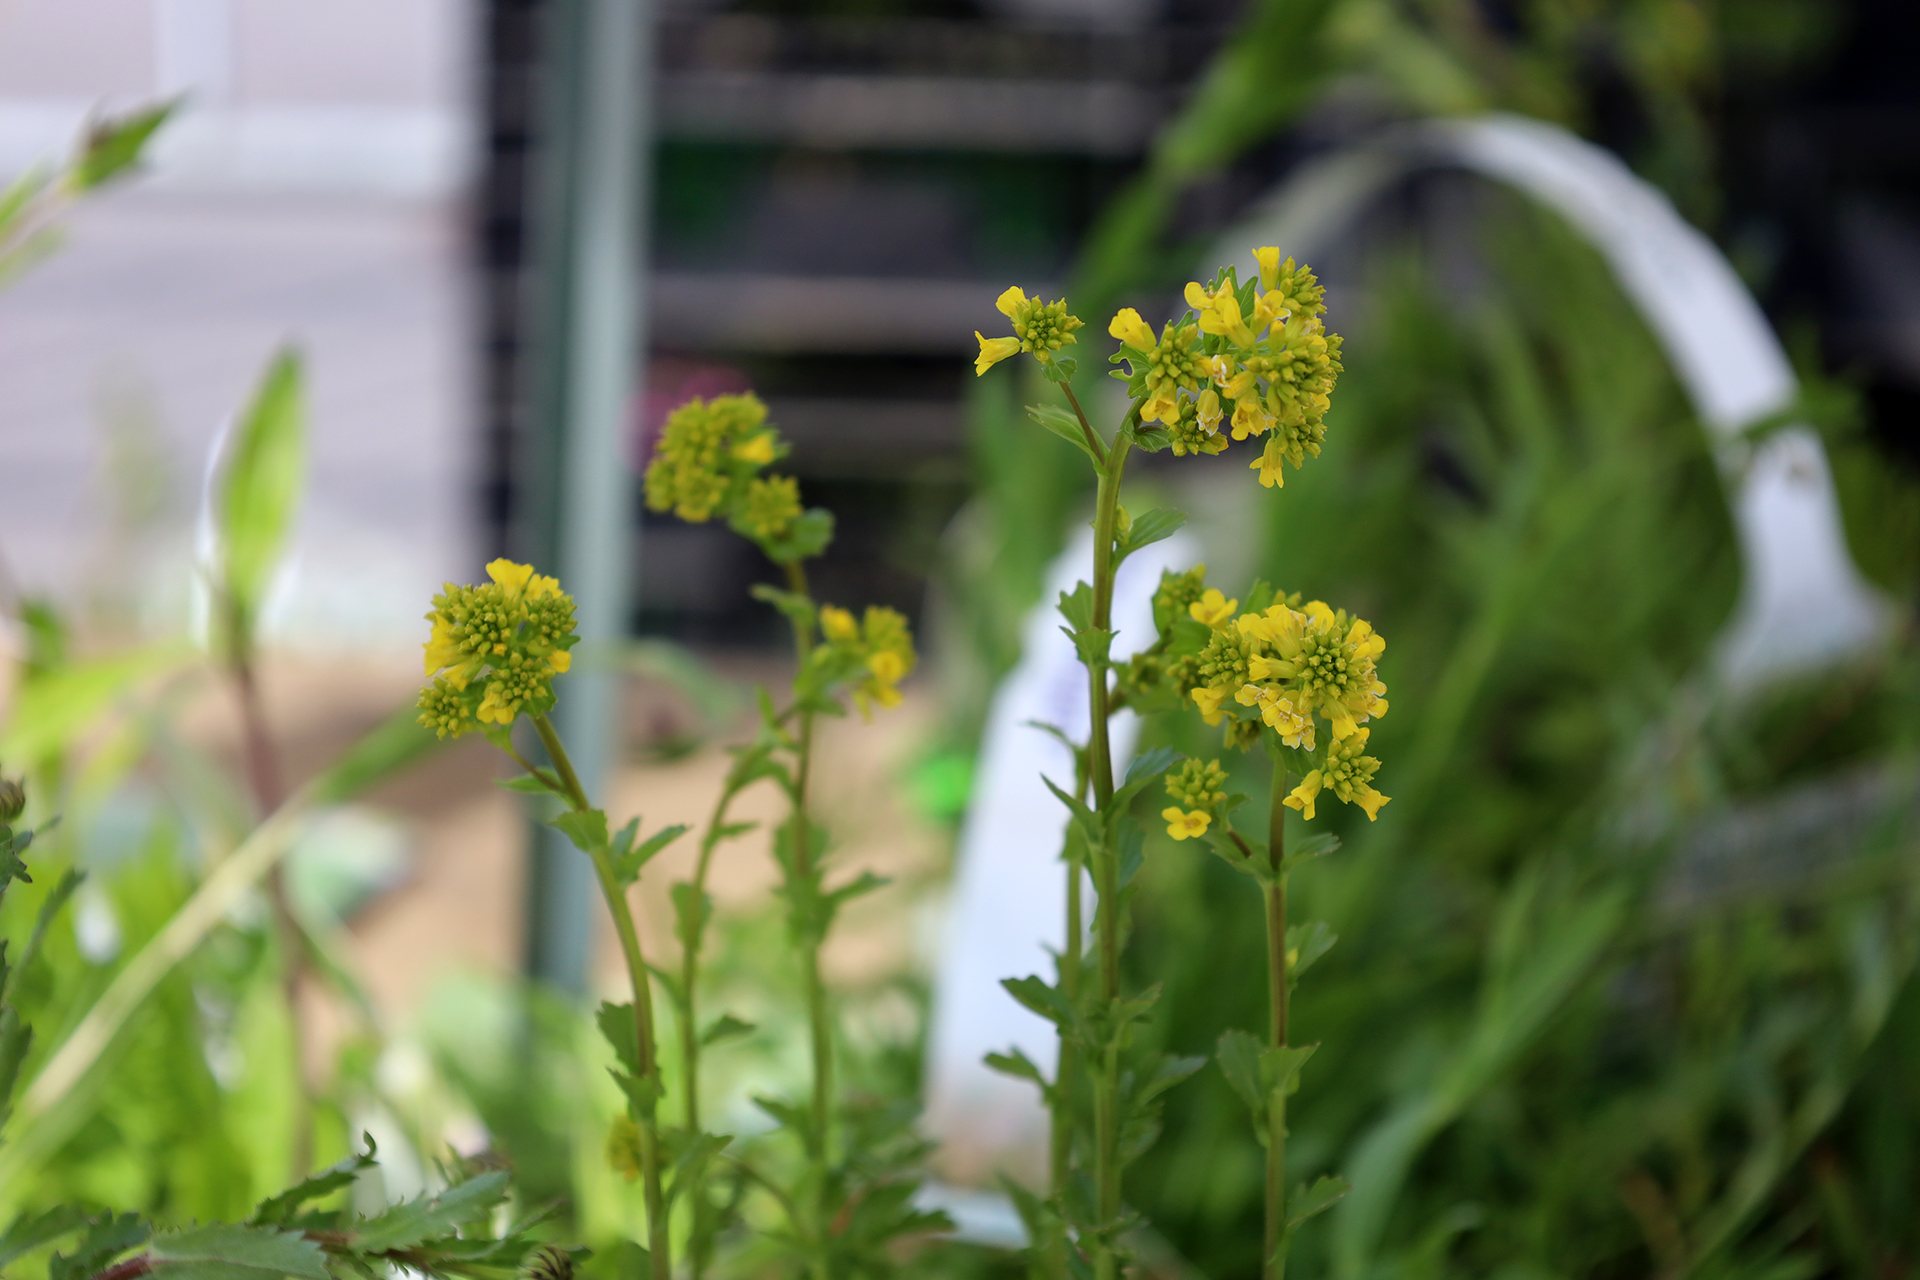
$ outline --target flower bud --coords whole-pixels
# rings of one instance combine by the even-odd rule
[[[0,822],[10,822],[19,817],[25,808],[26,796],[23,784],[16,780],[0,778]]]

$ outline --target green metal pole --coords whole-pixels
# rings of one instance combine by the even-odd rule
[[[650,0],[548,0],[542,68],[546,97],[533,223],[538,237],[529,450],[523,459],[529,481],[524,544],[539,568],[556,574],[577,600],[581,645],[553,717],[583,780],[599,801],[617,749],[619,687],[608,656],[627,633],[637,538],[630,408],[639,392],[644,355],[645,247],[651,143],[652,16]],[[528,966],[533,975],[570,990],[584,992],[598,892],[592,867],[557,831],[536,825],[528,901]]]

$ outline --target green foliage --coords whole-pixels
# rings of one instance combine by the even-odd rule
[[[1689,1267],[1730,1276],[1840,1269],[1914,1249],[1910,1217],[1912,1117],[1898,1075],[1914,1044],[1915,828],[1904,792],[1862,782],[1910,758],[1919,712],[1911,644],[1734,701],[1708,683],[1713,641],[1736,596],[1737,551],[1706,442],[1646,333],[1595,258],[1549,219],[1506,208],[1487,237],[1488,282],[1464,300],[1402,261],[1373,281],[1374,319],[1353,338],[1326,453],[1273,504],[1264,567],[1313,593],[1360,600],[1392,641],[1382,669],[1401,695],[1374,735],[1393,761],[1395,802],[1376,825],[1342,826],[1346,850],[1295,879],[1295,896],[1322,924],[1290,928],[1286,944],[1315,965],[1291,1012],[1305,1039],[1321,1045],[1288,1108],[1290,1170],[1341,1168],[1354,1189],[1294,1241],[1294,1264],[1307,1274],[1480,1275],[1505,1268],[1570,1276]],[[1168,1097],[1167,1139],[1141,1159],[1128,1194],[1206,1274],[1241,1274],[1255,1266],[1261,1158],[1241,1119],[1262,1094],[1251,1048],[1223,1045],[1222,1067]],[[1216,1042],[1228,1028],[1264,1025],[1252,988],[1220,977],[1258,971],[1264,940],[1241,911],[1246,881],[1185,845],[1148,851],[1133,974],[1165,984],[1151,1038],[1172,1049]],[[1848,508],[1856,542],[1900,527],[1908,490],[1897,475],[1875,478],[1902,500]],[[1882,581],[1906,596],[1916,581],[1886,572]]]
[[[235,428],[224,458],[214,506],[218,544],[218,579],[225,629],[224,641],[238,656],[250,653],[261,606],[295,518],[305,470],[305,411],[302,361],[294,351],[284,349],[275,356]]]

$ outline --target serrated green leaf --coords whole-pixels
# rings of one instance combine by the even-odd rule
[[[1331,833],[1321,832],[1308,837],[1285,851],[1285,862],[1290,865],[1330,854],[1340,847],[1340,839]]]
[[[0,1237],[0,1266],[5,1266],[18,1258],[79,1229],[87,1224],[89,1214],[78,1205],[62,1205],[36,1215],[23,1215],[17,1218]]]
[[[86,1232],[71,1255],[54,1254],[48,1264],[48,1280],[87,1280],[101,1270],[117,1256],[146,1242],[151,1234],[151,1227],[134,1213],[110,1215],[88,1223]]]
[[[508,1194],[508,1173],[494,1170],[435,1195],[422,1195],[362,1224],[354,1233],[353,1248],[364,1253],[377,1253],[406,1248],[438,1235],[449,1234],[457,1227],[484,1215]]]
[[[1075,821],[1080,824],[1084,836],[1089,844],[1100,844],[1101,828],[1099,820],[1085,804],[1062,790],[1049,779],[1042,775],[1042,781],[1059,800],[1067,806]]]
[[[645,1117],[651,1115],[661,1099],[663,1092],[660,1083],[652,1077],[637,1076],[624,1072],[610,1069],[610,1073],[628,1100],[631,1112],[637,1117]]]
[[[1110,816],[1124,811],[1141,791],[1152,784],[1173,765],[1183,758],[1179,752],[1165,747],[1157,747],[1135,758],[1130,764],[1123,783],[1115,792],[1102,811],[1103,815]]]
[[[304,480],[305,462],[305,416],[302,361],[290,348],[276,353],[228,442],[217,486],[215,517],[218,553],[218,583],[226,614],[222,621],[231,643],[243,651],[251,647],[259,610],[291,530]]]
[[[278,1280],[282,1277],[297,1277],[301,1280],[331,1280],[320,1246],[300,1234],[264,1225],[246,1225],[214,1223],[154,1237],[148,1246],[153,1275],[177,1277],[181,1280]]]
[[[1092,628],[1093,592],[1086,582],[1082,581],[1077,583],[1071,592],[1060,592],[1056,608],[1074,632]]]
[[[305,1204],[329,1194],[348,1188],[358,1179],[360,1173],[376,1166],[377,1147],[370,1134],[362,1133],[368,1149],[363,1153],[351,1156],[303,1180],[293,1187],[261,1202],[255,1209],[250,1221],[256,1225],[278,1224],[290,1221]]]

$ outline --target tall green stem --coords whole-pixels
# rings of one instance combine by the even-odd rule
[[[1094,1079],[1095,1185],[1098,1218],[1104,1224],[1118,1217],[1121,1201],[1118,1132],[1118,1042],[1109,1045]],[[1119,488],[1131,442],[1123,432],[1108,451],[1098,487],[1095,528],[1092,628],[1110,631],[1115,570],[1114,548]],[[1110,1009],[1120,993],[1118,868],[1115,851],[1110,840],[1091,850],[1098,899],[1095,920],[1102,1006]],[[1108,729],[1108,683],[1105,663],[1089,663],[1090,728],[1089,765],[1095,811],[1103,812],[1113,797],[1114,780]],[[1114,1280],[1118,1263],[1111,1246],[1103,1242],[1094,1254],[1096,1280]]]
[[[1264,889],[1270,1006],[1270,1043],[1275,1048],[1285,1047],[1288,1035],[1288,960],[1286,940],[1286,882],[1282,869],[1284,858],[1284,824],[1287,771],[1283,758],[1274,758],[1269,826],[1269,858],[1275,881]],[[1265,1234],[1263,1276],[1266,1280],[1283,1280],[1286,1262],[1283,1250],[1286,1206],[1285,1180],[1286,1092],[1282,1087],[1270,1098],[1265,1191]]]
[[[650,983],[632,910],[605,847],[590,854],[604,899],[613,918],[632,990],[639,1078],[652,1084],[657,1100],[661,1084],[653,1021]],[[655,1106],[644,1107],[638,1123],[642,1183],[648,1221],[651,1273],[654,1280],[671,1280],[672,1274],[669,1231],[662,1188],[659,1134]],[[534,715],[531,719],[555,769],[570,804],[577,813],[593,809],[557,732],[546,715]]]
[[[681,1017],[683,1109],[688,1133],[700,1133],[699,1074],[701,1051],[698,1011],[697,987],[705,930],[704,913],[685,941],[682,959],[681,991],[682,997]],[[704,834],[692,882],[693,896],[697,911],[704,908],[706,883],[714,851],[721,840],[727,812],[735,793],[730,784],[723,789]],[[696,1242],[701,1238],[701,1226],[708,1207],[701,1190],[697,1186],[691,1200]],[[693,1280],[699,1280],[705,1269],[705,1253],[697,1244],[689,1250],[688,1262]]]

